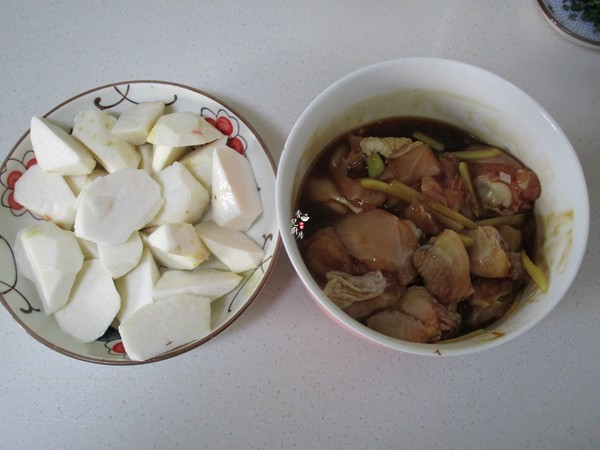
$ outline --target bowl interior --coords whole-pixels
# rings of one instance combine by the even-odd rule
[[[2,242],[0,248],[0,264],[2,268],[2,282],[4,286],[0,300],[11,314],[29,334],[50,348],[75,358],[96,363],[123,365],[141,363],[128,360],[118,333],[112,327],[97,341],[83,345],[61,331],[54,318],[43,313],[38,293],[32,283],[17,272],[12,248],[17,231],[26,226],[36,223],[37,219],[24,209],[15,207],[11,200],[13,183],[11,181],[16,173],[23,173],[34,158],[28,130],[11,151],[0,169],[2,204],[0,208],[0,220],[2,224]],[[118,114],[139,101],[164,101],[167,105],[166,112],[181,111],[191,111],[213,120],[227,120],[230,125],[229,144],[242,150],[250,162],[256,179],[262,204],[271,205],[275,200],[275,166],[265,145],[248,123],[236,112],[222,102],[199,90],[173,83],[158,81],[128,81],[99,87],[75,96],[52,109],[45,116],[68,130],[76,114],[85,109],[98,108]],[[280,240],[275,213],[272,208],[265,207],[263,213],[246,233],[265,250],[264,260],[258,268],[249,273],[245,273],[242,281],[234,291],[212,303],[211,310],[212,332],[204,338],[179,347],[145,362],[163,360],[190,350],[209,340],[233,323],[254,300],[270,275],[280,246]]]
[[[392,348],[419,354],[461,354],[495,346],[524,332],[544,317],[564,295],[576,275],[585,251],[589,225],[589,206],[585,181],[577,156],[567,138],[547,112],[536,102],[518,88],[500,77],[479,68],[455,61],[431,58],[409,58],[379,63],[359,70],[343,78],[325,90],[308,106],[295,125],[288,139],[280,162],[277,189],[278,220],[282,230],[283,242],[294,266],[311,294],[323,309],[343,326],[367,339]],[[550,290],[544,295],[530,283],[507,316],[489,328],[455,340],[431,344],[415,344],[390,338],[374,332],[346,315],[327,298],[312,279],[301,258],[294,235],[285,232],[294,211],[295,201],[302,179],[314,160],[325,146],[340,135],[362,124],[393,116],[418,116],[445,121],[468,131],[489,143],[508,150],[539,174],[543,192],[536,204],[539,256],[536,263],[542,266],[550,278]]]

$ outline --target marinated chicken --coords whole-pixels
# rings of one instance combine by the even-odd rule
[[[413,118],[397,118],[370,124],[337,139],[323,153],[304,181],[297,204],[298,210],[310,216],[298,245],[308,269],[330,299],[350,316],[376,331],[398,339],[427,343],[454,338],[494,323],[505,315],[528,276],[521,255],[535,252],[534,202],[541,195],[541,185],[536,174],[507,152],[488,145],[462,130],[438,121]]]
[[[427,288],[418,286],[411,286],[406,292],[393,306],[368,318],[366,323],[369,327],[386,335],[400,339],[425,343],[439,340],[443,334],[452,330],[460,324],[460,318],[458,314],[440,304]]]
[[[509,274],[511,267],[508,245],[502,237],[500,233],[495,227],[489,226],[482,226],[464,233],[473,239],[473,241],[468,250],[471,274],[482,277],[491,278],[506,278]]]
[[[401,284],[406,285],[413,280],[416,275],[416,271],[411,259],[418,246],[417,231],[412,222],[398,218],[397,216],[382,209],[375,209],[357,214],[347,215],[334,224],[333,228],[350,255],[363,264],[371,271],[380,271],[395,274]]]
[[[431,238],[431,242],[420,247],[413,256],[413,263],[423,279],[425,287],[442,303],[446,305],[468,297],[474,292],[471,282],[469,258],[465,245],[455,231],[447,229],[437,236]]]

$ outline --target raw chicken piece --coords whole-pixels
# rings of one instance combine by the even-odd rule
[[[368,167],[366,155],[361,149],[360,144],[363,138],[361,137],[350,134],[348,137],[347,141],[351,149],[343,159],[343,163],[346,165],[347,171],[347,175],[352,178],[364,177],[368,176]]]
[[[363,137],[359,143],[360,149],[366,156],[376,153],[388,158],[398,158],[410,152],[415,148],[426,144],[419,141],[412,141],[411,139],[404,137]]]
[[[529,210],[531,208],[533,201],[539,197],[541,191],[539,181],[537,177],[533,172],[527,171],[520,171],[513,177],[507,177],[508,182],[503,179],[498,175],[478,176],[474,181],[474,187],[481,201],[482,206],[487,209],[503,215],[508,215]],[[518,179],[525,180],[522,184]],[[524,190],[521,185],[526,187]]]
[[[412,221],[416,226],[426,234],[430,236],[438,235],[442,230],[442,229],[433,215],[429,207],[425,205],[420,201],[416,199],[412,199],[411,204],[404,209],[404,215],[405,219]]]
[[[429,145],[417,141],[414,146],[408,152],[396,157],[390,157],[388,160],[388,166],[394,175],[395,179],[406,184],[411,185],[418,182],[425,176],[436,176],[440,174],[441,170],[440,164]]]
[[[514,173],[518,170],[523,168],[523,165],[517,160],[505,152],[501,151],[497,155],[491,158],[480,159],[469,161],[469,170],[472,177],[474,178],[481,175],[487,175],[491,173],[498,173],[503,172],[509,174]],[[479,145],[475,145],[467,148],[465,150],[470,151],[474,151],[490,149],[492,147]],[[495,150],[500,150],[494,147],[493,147]]]
[[[439,160],[441,169],[441,173],[437,178],[442,186],[446,187],[457,188],[459,185],[462,186],[462,179],[458,167],[460,161],[454,156],[450,153],[447,152],[440,154]]]
[[[462,212],[465,202],[464,193],[460,190],[462,187],[462,182],[456,182],[453,184],[457,187],[444,187],[431,176],[424,176],[421,181],[421,193],[435,201],[456,211]]]
[[[520,252],[510,252],[509,256],[511,264],[511,269],[508,276],[511,280],[518,281],[522,280],[526,272]]]
[[[381,295],[384,291],[387,285],[387,281],[380,271],[374,272],[369,272],[363,275],[357,276],[342,272],[333,271],[326,273],[327,282],[323,290],[326,295],[341,309],[345,309],[354,303],[366,300]]]
[[[450,311],[437,301],[433,295],[424,287],[415,286],[408,288],[406,292],[394,306],[376,314],[367,319],[367,325],[374,330],[391,337],[420,343],[434,342],[440,339],[444,333],[454,330],[460,323],[460,316],[456,312]]]
[[[506,215],[529,210],[533,202],[541,195],[541,186],[537,175],[532,171],[526,168],[517,160],[502,151],[497,157],[469,162],[469,169],[475,189],[483,207],[501,214]]]
[[[356,214],[348,215],[339,220],[333,227],[339,237],[352,256],[363,263],[371,271],[380,271],[396,275],[400,284],[406,285],[417,275],[412,262],[412,256],[418,246],[418,241],[416,235],[417,230],[411,222],[400,219],[392,214],[380,209],[376,209]]]
[[[359,178],[352,178],[348,176],[348,167],[346,160],[349,150],[349,146],[340,146],[334,152],[330,161],[329,169],[332,174],[334,182],[339,191],[349,202],[358,207],[365,210],[377,208],[384,203],[386,196],[384,193],[365,188],[362,186]]]
[[[349,202],[339,191],[333,181],[327,178],[311,177],[307,179],[304,190],[307,200],[326,205],[331,211],[340,214],[345,214],[350,210],[355,213],[361,212],[362,209]]]
[[[512,252],[516,252],[520,251],[522,242],[522,237],[523,233],[520,229],[507,225],[503,224],[496,227],[498,231],[508,246],[508,249]]]
[[[428,197],[434,201],[443,205],[448,206],[446,198],[442,187],[432,176],[426,176],[421,179],[420,183],[421,185],[420,190],[423,195]]]
[[[498,280],[486,279],[478,279],[473,283],[474,293],[469,300],[472,307],[472,312],[468,320],[468,325],[472,327],[482,327],[504,315],[510,304],[505,297],[512,292],[513,286],[513,282],[507,279]]]
[[[350,254],[344,245],[342,241],[331,227],[326,227],[315,232],[308,242],[305,252],[305,261],[309,270],[317,277],[325,278],[327,273],[333,271],[345,272],[352,274],[357,272],[355,264]]]
[[[344,310],[348,315],[357,320],[363,320],[378,312],[389,308],[394,305],[403,294],[405,292],[406,288],[400,285],[396,279],[390,276],[386,277],[387,283],[385,290],[380,295],[366,300],[355,302]]]
[[[481,226],[473,230],[468,230],[463,233],[473,239],[473,243],[468,247],[468,252],[470,263],[470,270],[473,275],[489,278],[502,278],[507,277],[511,268],[511,264],[508,252],[508,248],[497,229],[491,226]]]
[[[474,290],[471,284],[468,254],[462,241],[456,232],[446,228],[440,235],[431,239],[429,244],[422,246],[414,253],[413,262],[424,281],[425,285],[432,294],[436,296],[441,303],[448,304],[470,296]]]

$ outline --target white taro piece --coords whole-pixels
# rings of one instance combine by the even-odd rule
[[[179,161],[174,163],[154,175],[154,179],[158,182],[161,187],[164,204],[150,225],[159,225],[169,223],[195,223],[199,221],[210,201],[208,192],[189,172]]]
[[[43,309],[46,314],[51,314],[62,308],[68,301],[76,276],[83,264],[84,257],[75,235],[70,231],[64,230],[49,221],[19,230],[17,234],[15,245],[15,254],[18,266],[19,272],[34,282],[40,295]]]
[[[119,329],[123,344],[128,356],[135,361],[144,361],[185,344],[208,335],[211,330],[211,320],[210,299],[204,297],[187,294],[181,294],[159,302],[150,303],[142,307],[120,324]]]
[[[111,133],[113,127],[117,120],[116,118],[105,111],[101,111],[94,109],[90,109],[79,113],[74,120],[73,135],[89,148],[94,157],[103,167],[106,171],[110,173],[122,168],[137,168],[139,164],[141,157],[133,144]]]
[[[65,180],[61,175],[45,172],[37,163],[27,169],[25,173],[21,176],[15,184],[14,191],[14,199],[20,204],[32,213],[37,216],[53,222],[65,229],[71,229],[73,225],[76,209],[75,210],[76,198],[71,189]]]
[[[33,149],[38,163],[45,171],[62,175],[85,175],[91,173],[95,166],[96,162],[87,148],[80,142],[61,128],[51,122],[46,118],[34,116],[31,120],[30,137]]]
[[[95,179],[84,188],[79,197],[74,227],[75,235],[102,245],[116,245],[125,242],[133,232],[143,228],[154,218],[163,203],[160,186],[144,169],[125,169],[118,170],[106,176]]]
[[[120,307],[120,297],[114,285],[112,277],[101,267],[99,260],[93,259],[84,262],[82,267],[76,278],[69,301],[64,307],[55,313],[55,317],[60,328],[66,333],[72,336],[78,341],[84,343],[91,342],[103,335],[114,319]]]
[[[157,145],[153,145],[152,159],[151,166],[152,173],[157,173],[169,166],[187,152],[190,151],[190,147],[176,147]]]
[[[222,138],[205,145],[199,146],[179,159],[179,160],[202,185],[210,191],[212,184],[212,163],[214,150],[219,147],[226,147],[227,141],[227,137]]]
[[[135,267],[138,263],[141,257],[143,249],[142,241],[138,231],[134,231],[128,239],[124,243],[113,245],[97,245],[98,255],[102,267],[114,278],[118,278],[124,275]]]
[[[231,148],[220,146],[214,150],[212,162],[212,209],[214,221],[220,226],[242,231],[247,231],[255,220],[262,212],[262,207],[252,168],[248,159]]]
[[[175,113],[165,114],[158,119],[148,136],[147,141],[153,144],[174,147],[179,147],[201,145],[223,137],[223,134],[198,114],[190,112],[173,112]]]
[[[121,322],[124,321],[136,311],[143,306],[153,302],[153,289],[160,277],[159,269],[149,249],[144,248],[140,260],[135,268],[131,270],[123,276],[115,280],[115,286],[121,297],[121,306],[116,318]]]
[[[163,102],[142,102],[125,111],[119,116],[112,129],[111,133],[135,145],[143,145],[147,140],[148,134],[158,119],[164,112],[165,106]]]
[[[201,239],[214,256],[227,266],[233,272],[238,273],[258,267],[264,256],[264,250],[244,233],[239,231],[218,226],[216,223],[210,221],[198,224],[195,227]]]
[[[172,269],[178,269],[191,270],[210,257],[210,253],[201,240],[193,225],[189,223],[168,223],[160,226],[151,233],[147,238],[147,242],[157,262],[163,266]]]
[[[183,270],[168,270],[163,273],[153,289],[153,297],[156,301],[167,299],[174,295],[183,294],[191,294],[203,296],[214,300],[226,294],[235,288],[243,278],[238,274],[228,271],[213,269],[205,269],[200,268],[191,271]]]

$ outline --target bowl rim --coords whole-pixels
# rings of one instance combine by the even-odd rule
[[[4,298],[5,289],[0,294],[0,302],[22,329],[39,342],[51,349],[61,354],[80,361],[103,365],[124,366],[141,365],[164,361],[192,350],[211,340],[228,328],[245,312],[256,299],[264,288],[271,276],[282,248],[281,233],[276,225],[277,232],[273,239],[275,240],[270,263],[260,281],[254,289],[251,296],[236,313],[231,315],[226,321],[203,338],[180,346],[170,351],[142,361],[136,361],[129,359],[118,360],[98,358],[81,354],[64,348],[47,340],[24,323]],[[264,151],[263,152],[269,163],[276,182],[277,177],[277,167],[269,149],[261,136],[249,121],[228,103],[215,96],[204,91],[181,83],[161,80],[146,79],[113,82],[85,90],[64,100],[43,114],[44,119],[66,105],[80,98],[98,91],[123,85],[138,84],[155,84],[174,87],[189,91],[206,97],[227,109],[249,129]],[[11,157],[21,144],[30,135],[30,128],[27,128],[8,153],[0,165],[0,173],[4,172],[7,163]]]
[[[582,263],[589,234],[590,218],[588,191],[580,161],[571,143],[564,132],[541,104],[519,87],[497,74],[477,66],[460,61],[444,58],[421,56],[415,56],[381,61],[357,69],[345,75],[325,88],[308,104],[295,123],[286,141],[279,163],[279,173],[286,169],[287,162],[292,151],[290,147],[298,140],[304,124],[317,108],[333,93],[356,78],[362,78],[377,71],[401,65],[432,64],[452,66],[488,78],[495,83],[500,83],[532,105],[563,141],[565,149],[576,163],[578,171],[577,175],[582,181],[582,195],[585,201],[581,202],[580,227],[582,234],[579,246],[571,252],[570,274],[566,283],[560,287],[551,302],[546,302],[544,307],[535,318],[529,320],[525,324],[510,332],[476,345],[466,346],[459,340],[451,340],[428,344],[415,343],[389,337],[372,330],[349,316],[325,296],[310,274],[300,255],[296,244],[290,234],[283,233],[283,227],[289,223],[289,211],[283,211],[283,205],[289,201],[283,196],[293,195],[293,185],[287,189],[285,185],[286,181],[281,176],[276,179],[276,196],[277,214],[284,247],[296,271],[309,295],[326,314],[336,323],[356,336],[384,347],[410,354],[429,356],[457,356],[476,353],[499,346],[525,333],[543,320],[562,299],[570,288]],[[300,141],[311,141],[309,137]],[[295,199],[291,199],[293,209]]]

